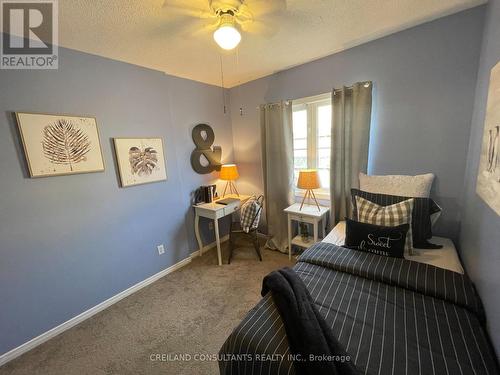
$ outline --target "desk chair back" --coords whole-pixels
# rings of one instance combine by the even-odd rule
[[[235,245],[234,240],[235,235],[240,234],[250,239],[259,258],[262,262],[262,257],[260,251],[260,245],[258,239],[258,227],[259,225],[264,203],[264,196],[262,195],[256,198],[252,198],[244,204],[242,206],[239,210],[240,218],[239,223],[240,228],[236,228],[236,223],[231,220],[230,237],[230,251],[228,263],[230,263]]]

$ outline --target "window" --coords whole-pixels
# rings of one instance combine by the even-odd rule
[[[293,107],[293,131],[294,153],[294,176],[295,186],[297,181],[300,169],[317,169],[320,177],[321,187],[316,193],[322,198],[329,199],[330,181],[330,161],[331,139],[331,94],[302,99],[294,102]],[[300,194],[300,189],[296,192]]]

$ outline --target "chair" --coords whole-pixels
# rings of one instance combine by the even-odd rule
[[[235,244],[234,239],[235,235],[241,235],[251,240],[253,244],[255,250],[258,256],[260,261],[262,261],[262,258],[260,250],[260,246],[258,238],[258,226],[264,202],[264,196],[260,195],[258,198],[254,198],[254,201],[257,203],[258,207],[256,211],[253,215],[253,217],[250,223],[248,232],[244,231],[242,225],[241,220],[242,222],[241,208],[234,212],[239,214],[239,220],[235,221],[231,220],[230,232],[229,236],[230,248],[228,264],[230,264]]]

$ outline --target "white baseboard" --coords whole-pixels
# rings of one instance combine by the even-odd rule
[[[145,287],[178,269],[190,263],[192,259],[192,255],[138,283],[89,309],[65,322],[51,329],[23,344],[1,355],[0,356],[0,366],[1,366],[41,344],[80,323],[128,296]]]

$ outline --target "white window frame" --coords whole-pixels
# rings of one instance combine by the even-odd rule
[[[293,111],[306,109],[307,113],[307,157],[308,169],[317,169],[317,107],[328,104],[331,105],[331,93],[326,93],[324,94],[299,99],[293,101],[292,108]],[[321,200],[330,200],[330,193],[329,189],[322,188],[314,190],[316,197]],[[302,198],[305,194],[304,190],[298,188],[294,185],[294,196]]]

